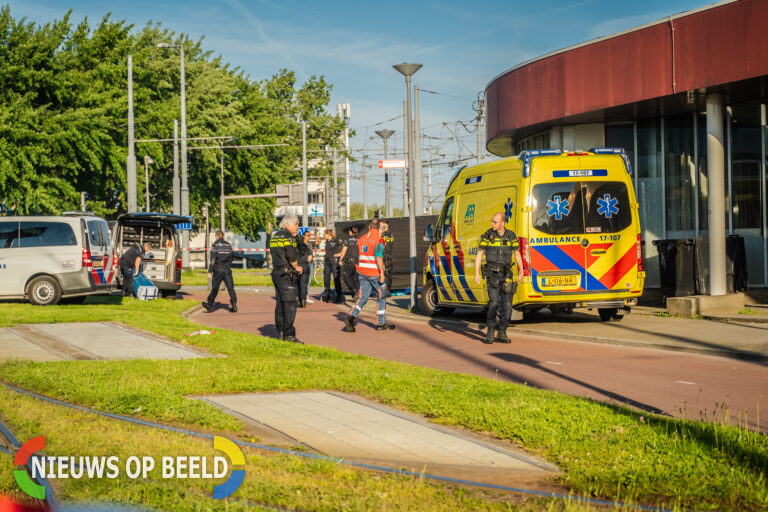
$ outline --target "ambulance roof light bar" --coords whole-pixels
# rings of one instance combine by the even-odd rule
[[[589,150],[591,152],[595,154],[602,154],[600,155],[609,154],[616,154],[621,156],[624,161],[628,174],[631,176],[632,173],[630,163],[627,154],[623,148],[615,148],[602,147],[598,148],[593,148]]]
[[[559,149],[539,149],[535,150],[527,150],[520,152],[519,157],[523,162],[524,165],[523,170],[523,177],[529,177],[530,173],[530,167],[531,161],[534,157],[543,156],[554,156],[562,154],[563,151]]]

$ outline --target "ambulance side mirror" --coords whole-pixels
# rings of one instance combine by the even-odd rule
[[[425,227],[425,233],[423,239],[426,242],[432,242],[434,238],[434,230],[432,225],[428,223]]]

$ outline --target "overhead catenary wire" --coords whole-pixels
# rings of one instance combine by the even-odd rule
[[[450,483],[497,490],[521,494],[560,499],[583,504],[613,506],[635,510],[666,512],[673,512],[663,507],[656,507],[598,499],[590,497],[534,490],[448,477],[351,461],[325,455],[315,454],[244,441],[235,439],[231,441],[240,446],[249,447],[282,454],[317,460],[323,460],[359,468]],[[213,440],[214,435],[202,433],[113,413],[104,412],[74,404],[22,389],[7,383],[3,383],[5,387],[15,392],[54,404],[97,415],[144,426],[188,435]],[[15,439],[10,431],[0,421],[0,431],[5,435],[4,429]]]

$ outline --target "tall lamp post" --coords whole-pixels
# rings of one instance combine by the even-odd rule
[[[391,184],[389,178],[389,170],[385,165],[384,169],[385,177],[385,216],[389,218],[393,217],[393,213],[391,193]],[[377,130],[375,133],[383,139],[384,157],[385,161],[388,157],[388,138],[395,133],[393,130],[386,129],[384,130]]]
[[[409,181],[409,222],[410,227],[409,231],[410,275],[410,285],[411,291],[410,306],[411,310],[415,309],[417,303],[416,282],[416,239],[414,195],[415,189],[415,183],[413,170],[414,152],[413,137],[411,121],[411,76],[421,68],[423,64],[409,63],[404,63],[392,66],[405,77],[407,91],[406,110],[406,138],[408,141],[408,146],[407,165]]]
[[[185,65],[184,46],[179,44],[162,43],[158,43],[157,48],[178,48],[180,51],[180,92],[181,114],[181,209],[181,216],[189,216],[189,196],[187,166],[187,135],[186,112],[185,83]],[[189,268],[189,250],[189,231],[185,229],[182,233],[182,263],[184,268]]]

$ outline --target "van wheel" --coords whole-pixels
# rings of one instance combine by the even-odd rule
[[[454,308],[438,307],[438,299],[437,290],[433,281],[431,279],[426,282],[421,294],[421,303],[422,309],[427,315],[432,316],[450,315],[454,310]]]
[[[34,279],[29,283],[28,290],[28,298],[31,304],[42,306],[59,304],[62,293],[58,283],[54,278],[46,276],[41,276]]]
[[[623,317],[623,315],[618,315],[618,308],[598,308],[598,311],[601,321],[605,322],[608,321],[620,321]]]

